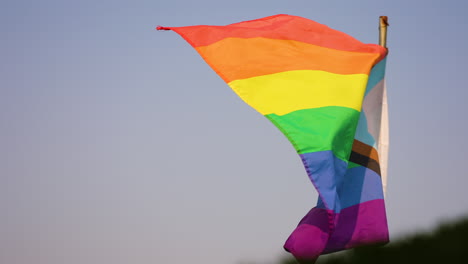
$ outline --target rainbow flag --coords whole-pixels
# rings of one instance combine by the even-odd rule
[[[381,120],[384,98],[384,88],[383,81],[387,50],[375,44],[365,44],[348,35],[313,21],[301,17],[286,15],[276,15],[269,17],[222,26],[157,27],[161,30],[173,30],[185,39],[232,89],[245,102],[267,118],[287,137],[299,154],[308,175],[319,194],[318,203],[301,221],[286,242],[284,248],[299,259],[314,259],[320,255],[365,244],[384,243],[388,242],[388,234],[378,149],[382,140],[379,135],[386,129]]]

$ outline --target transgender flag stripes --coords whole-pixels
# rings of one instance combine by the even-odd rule
[[[385,209],[381,175],[387,171],[379,165],[379,153],[386,155],[388,142],[388,131],[380,131],[388,129],[387,122],[386,97],[384,87],[385,59],[374,66],[371,72],[364,99],[362,112],[361,112],[347,168],[342,178],[336,176],[333,180],[321,178],[317,180],[328,186],[336,186],[336,193],[330,193],[339,200],[340,208],[336,207],[333,211],[324,204],[323,197],[329,193],[324,193],[319,199],[317,206],[310,211],[301,221],[296,229],[286,241],[285,248],[300,259],[316,258],[318,254],[325,254],[362,245],[380,243],[387,243],[389,239]],[[334,221],[334,227],[327,225],[331,214]],[[317,165],[310,161],[305,161],[306,167]],[[313,178],[313,172],[308,171],[309,176]],[[316,238],[314,242],[309,241],[312,236]],[[328,197],[329,201],[334,198]]]
[[[191,44],[204,59],[240,98],[267,118],[284,133],[299,154],[310,179],[319,193],[319,204],[308,213],[287,241],[284,247],[299,259],[314,258],[321,254],[351,247],[356,245],[386,241],[388,237],[377,146],[379,141],[382,94],[381,85],[385,68],[386,49],[375,44],[364,44],[348,35],[307,19],[288,15],[277,15],[270,17],[223,26],[198,26],[157,28],[175,31]]]

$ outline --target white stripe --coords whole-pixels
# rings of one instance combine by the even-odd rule
[[[382,102],[381,124],[380,131],[380,135],[378,143],[379,160],[380,164],[381,176],[384,194],[386,197],[387,180],[388,164],[389,140],[389,124],[388,113],[387,92],[386,85],[384,80],[384,86]]]
[[[363,107],[362,111],[363,111],[366,117],[367,121],[367,129],[368,133],[372,136],[375,141],[375,145],[372,147],[376,147],[378,150],[378,144],[380,136],[381,123],[382,111],[383,93],[384,87],[384,80],[379,81],[365,97],[363,103]]]

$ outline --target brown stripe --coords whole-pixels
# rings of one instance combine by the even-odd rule
[[[378,174],[380,176],[381,174],[380,167],[379,163],[375,160],[368,157],[360,154],[356,152],[352,151],[350,157],[349,161],[360,165],[366,167],[371,170],[372,170]]]
[[[376,149],[360,141],[356,140],[354,140],[352,148],[352,152],[353,151],[360,154],[361,155],[368,157],[374,160],[378,163],[379,163],[379,158],[378,153]]]

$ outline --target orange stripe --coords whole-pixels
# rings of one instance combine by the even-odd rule
[[[170,29],[176,32],[186,39],[193,47],[207,46],[228,37],[249,38],[261,37],[275,39],[294,40],[324,47],[341,50],[357,52],[378,53],[383,57],[386,53],[386,49],[376,44],[365,44],[342,32],[332,29],[327,26],[305,18],[287,15],[276,15],[255,20],[242,22],[225,26],[211,26],[203,25],[199,26],[177,27],[166,27],[163,29]]]
[[[374,160],[378,163],[379,163],[379,159],[377,150],[374,148],[360,141],[356,140],[355,139],[352,147],[352,151],[353,151],[360,154],[370,158]]]
[[[252,38],[248,39],[238,38],[227,38],[210,45],[196,48],[200,54],[217,72],[221,73],[224,80],[228,83],[235,80],[288,71],[299,70],[316,70],[325,71],[338,74],[364,74],[368,75],[374,61],[378,58],[379,54],[351,52],[331,49],[292,40],[280,40],[261,38]]]

